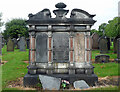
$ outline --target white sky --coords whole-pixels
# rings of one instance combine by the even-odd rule
[[[1,0],[0,3],[0,13],[1,11],[3,15],[1,20],[5,22],[14,18],[23,18],[28,19],[28,14],[31,13],[35,14],[40,11],[44,9],[45,8],[51,9],[50,10],[52,14],[53,17],[54,15],[52,11],[56,9],[55,6],[58,2],[62,2],[66,4],[67,5],[66,9],[69,9],[69,13],[68,16],[69,18],[72,9],[74,8],[78,8],[86,11],[91,14],[96,14],[96,17],[95,15],[94,20],[98,20],[97,21],[93,27],[92,28],[98,29],[99,25],[102,23],[107,23],[109,19],[110,20],[111,20],[115,17],[118,16],[118,3],[120,0]],[[2,30],[4,29],[2,26]]]

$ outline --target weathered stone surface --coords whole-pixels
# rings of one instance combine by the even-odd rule
[[[69,34],[67,33],[54,33],[53,36],[53,61],[56,62],[68,62],[69,60]]]
[[[77,89],[84,89],[89,88],[89,85],[83,80],[79,80],[81,81],[75,81],[74,84],[74,88]]]
[[[42,84],[43,89],[46,90],[44,89],[51,90],[59,90],[60,89],[61,79],[62,78],[57,78],[49,76],[41,75],[39,75],[39,78]]]
[[[84,62],[85,60],[85,37],[84,33],[80,32],[82,33],[76,33],[76,35],[74,39],[74,54],[75,54],[74,58],[76,62]]]
[[[120,38],[118,38],[117,41],[117,59],[114,61],[118,61],[116,62],[120,63]]]
[[[116,37],[113,41],[114,47],[114,53],[117,53],[117,39],[120,37]]]
[[[99,47],[100,53],[108,53],[108,52],[107,39],[103,36],[99,38]]]
[[[111,46],[110,38],[106,38],[107,40],[107,45],[109,51],[110,49],[110,44]]]
[[[21,51],[26,51],[26,44],[25,37],[21,37],[19,43],[18,42],[20,50]]]
[[[48,51],[47,46],[48,42],[47,44],[48,37],[47,34],[43,33],[39,34],[37,34],[36,41],[36,62],[48,62]]]
[[[98,49],[99,47],[98,43],[99,35],[97,33],[93,33],[92,37],[91,35],[92,39],[92,49]]]
[[[96,56],[95,57],[95,62],[98,63],[104,63],[109,62],[109,60],[110,56],[106,55],[98,55]]]
[[[30,44],[29,45],[30,41],[29,43],[30,39],[28,38],[26,38],[27,49],[29,49],[29,46]]]
[[[14,44],[11,38],[9,38],[7,44],[7,51],[14,51]]]

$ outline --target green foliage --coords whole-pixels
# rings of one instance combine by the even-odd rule
[[[105,33],[107,37],[115,37],[120,36],[120,18],[119,17],[115,17],[114,19],[109,21],[109,25],[108,23],[105,29]]]
[[[2,17],[2,13],[0,13],[0,27],[3,25],[3,22],[1,22],[2,18],[1,17]]]
[[[28,30],[27,25],[25,21],[27,20],[24,19],[12,19],[12,20],[6,23],[5,25],[6,31],[5,29],[3,35],[5,39],[8,39],[8,37],[14,38],[18,38],[19,36],[18,36],[20,33],[20,37],[21,36],[28,37]]]

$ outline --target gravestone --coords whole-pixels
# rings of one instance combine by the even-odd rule
[[[114,53],[117,53],[117,39],[120,37],[116,37],[113,41],[114,47]]]
[[[81,81],[75,81],[74,84],[73,84],[75,89],[84,89],[89,88],[89,85],[83,80],[79,80]]]
[[[110,56],[108,55],[98,55],[96,56],[95,57],[95,62],[98,63],[105,63],[109,62],[109,60]]]
[[[49,76],[41,75],[39,75],[39,78],[41,83],[44,90],[46,89],[47,90],[59,90],[60,89],[61,79],[62,78],[57,78]]]
[[[29,49],[29,38],[26,38],[26,41],[27,49]]]
[[[98,33],[93,33],[91,37],[92,37],[92,49],[98,49],[99,48],[98,41],[99,37]]]
[[[18,37],[17,42],[16,48],[19,49],[20,39]]]
[[[117,41],[117,59],[114,61],[118,61],[116,62],[120,63],[120,38],[118,38]]]
[[[26,44],[25,37],[21,37],[19,43],[18,42],[20,50],[21,51],[26,51]]]
[[[14,49],[17,45],[17,39],[15,38],[12,39],[14,43]]]
[[[99,45],[99,49],[101,54],[106,53],[108,53],[108,47],[107,42],[108,42],[106,38],[104,37],[106,36],[101,36],[103,37],[100,37],[98,41]]]
[[[108,50],[110,50],[111,42],[110,43],[110,38],[106,38],[107,40],[107,44]]]
[[[7,51],[14,51],[14,43],[11,38],[9,38],[7,44]]]
[[[0,55],[2,55],[2,34],[0,34]]]

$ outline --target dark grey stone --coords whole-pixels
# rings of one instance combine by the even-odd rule
[[[43,89],[46,90],[44,89],[49,90],[59,90],[60,89],[61,79],[62,78],[57,78],[49,76],[39,75],[39,78],[42,84]]]
[[[109,60],[110,56],[108,55],[98,55],[96,56],[95,57],[95,62],[98,63],[105,63],[109,62]]]
[[[54,33],[53,36],[53,61],[56,62],[68,62],[69,60],[69,34],[67,33]]]
[[[93,33],[92,37],[91,35],[92,39],[92,49],[98,49],[99,48],[98,41],[99,37],[98,33]]]
[[[49,74],[48,76],[59,78],[61,78],[63,80],[67,80],[71,83],[69,84],[73,84],[75,81],[82,80],[86,81],[86,83],[90,86],[94,86],[97,81],[98,81],[98,77],[94,74],[90,75],[82,74],[69,74],[71,75],[67,74]],[[38,77],[39,79],[39,74],[34,75],[26,74],[24,77],[24,78],[23,82],[24,86],[34,86],[38,84],[39,82]],[[42,74],[45,75],[47,74]]]
[[[102,53],[108,53],[108,49],[107,42],[108,42],[106,38],[104,37],[106,36],[102,36],[101,38],[100,36],[98,43],[99,41],[99,47],[100,53],[104,54]]]
[[[111,42],[110,43],[110,38],[106,38],[107,40],[107,44],[108,50],[110,50]]]
[[[113,41],[114,47],[114,53],[117,53],[117,39],[120,37],[116,37]]]
[[[42,33],[38,35],[37,34],[36,41],[36,62],[48,62],[48,52],[47,45],[48,47],[47,43],[48,45],[47,41],[48,37],[47,34],[43,33]]]
[[[74,88],[77,89],[84,89],[89,88],[89,85],[83,80],[78,80],[80,81],[75,81],[74,84]]]
[[[29,49],[29,45],[30,39],[28,38],[26,38],[27,49]]]
[[[21,37],[19,43],[18,42],[20,50],[21,51],[26,51],[26,42],[25,37]]]
[[[118,61],[116,62],[120,63],[120,38],[118,38],[117,41],[117,59],[114,61]]]
[[[9,38],[7,44],[7,51],[14,51],[14,43],[11,38]]]

